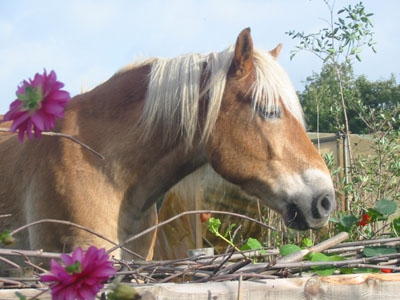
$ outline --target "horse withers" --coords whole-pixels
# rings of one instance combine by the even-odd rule
[[[10,229],[42,219],[56,219],[74,222],[98,233],[117,243],[156,223],[157,219],[155,204],[174,184],[207,163],[221,176],[282,214],[287,226],[296,229],[319,228],[325,225],[335,205],[333,185],[327,167],[305,133],[302,110],[295,91],[287,75],[276,60],[281,47],[265,52],[254,48],[249,28],[239,34],[235,45],[220,53],[183,55],[172,59],[149,59],[124,68],[107,81],[88,92],[75,96],[66,107],[65,118],[57,122],[54,131],[71,135],[104,155],[104,161],[70,140],[47,136],[21,144],[14,135],[1,135],[0,154],[0,213],[13,216],[0,219],[0,229]],[[110,243],[76,227],[45,222],[34,226],[16,235],[15,249],[41,249],[54,252],[68,252],[79,246],[111,247]],[[154,232],[125,245],[144,258],[151,258]],[[132,254],[115,251],[115,257],[130,258]]]

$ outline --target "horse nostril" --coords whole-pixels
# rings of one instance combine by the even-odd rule
[[[312,214],[315,219],[319,219],[327,216],[330,212],[332,207],[331,202],[328,196],[324,195],[326,196],[315,198],[313,201],[311,209]]]
[[[322,208],[326,210],[325,211],[329,212],[331,208],[331,204],[330,201],[326,195],[321,201],[321,203],[320,203]]]

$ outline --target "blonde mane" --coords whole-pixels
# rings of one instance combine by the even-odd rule
[[[210,136],[218,116],[226,82],[227,75],[233,56],[234,48],[233,46],[224,51],[207,55],[199,54],[189,54],[170,59],[158,59],[152,62],[149,84],[143,112],[138,124],[143,130],[143,139],[150,140],[158,133],[162,132],[162,140],[163,146],[182,138],[189,148],[192,144],[195,133],[199,126],[198,119],[199,101],[202,96],[207,94],[209,102],[207,116],[201,137],[204,142]],[[257,107],[276,108],[280,99],[288,111],[304,126],[303,113],[295,90],[287,74],[270,53],[255,49],[253,59],[256,72],[256,80],[252,88],[252,106],[255,111]],[[205,65],[208,81],[201,87],[201,77]]]

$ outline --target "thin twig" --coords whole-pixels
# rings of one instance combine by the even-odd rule
[[[21,254],[24,256],[32,257],[49,258],[59,258],[61,254],[59,253],[48,252],[44,252],[40,250],[34,250],[6,249],[0,248],[0,255],[15,256],[21,256]]]
[[[86,144],[80,141],[74,137],[66,134],[61,133],[49,132],[42,132],[43,135],[51,136],[55,136],[62,137],[66,138],[78,144],[82,147],[88,150],[97,156],[101,159],[104,160],[105,158],[104,156]]]
[[[43,273],[47,272],[47,270],[43,268],[42,268],[36,264],[32,263],[30,260],[26,260],[28,261],[25,261],[25,264],[29,266],[42,272]]]
[[[277,264],[265,263],[259,263],[251,264],[251,260],[247,259],[243,259],[243,254],[249,255],[248,251],[241,251],[241,254],[235,252],[211,256],[195,256],[181,259],[164,261],[134,261],[128,264],[123,261],[119,261],[115,260],[115,264],[125,265],[116,275],[120,281],[124,277],[135,280],[138,285],[145,283],[158,283],[176,281],[176,279],[193,282],[219,282],[235,280],[239,281],[238,286],[238,298],[243,297],[241,287],[244,280],[273,279],[277,278],[279,274],[284,276],[283,271],[287,270],[292,274],[319,268],[331,268],[336,269],[343,268],[386,269],[395,272],[399,272],[400,253],[396,253],[371,257],[354,258],[338,261],[297,261],[297,258],[293,261],[278,260]],[[362,247],[361,243],[366,245],[371,244],[379,244],[379,240],[362,241],[349,243],[341,243],[347,246],[345,248],[335,244],[347,236],[343,233],[307,249],[308,252],[315,251],[327,251],[326,247],[335,247],[340,251],[354,247]],[[23,278],[9,278],[8,288],[13,284],[18,288],[27,286]],[[390,243],[397,243],[398,239],[383,239],[381,244]],[[269,255],[280,255],[277,249],[270,251]],[[352,250],[353,256],[359,255]],[[346,256],[348,253],[342,253],[341,256]],[[38,277],[31,280],[39,281]],[[201,213],[204,211],[196,211],[196,213]]]
[[[384,256],[363,257],[363,258],[338,261],[325,261],[311,262],[307,261],[297,262],[281,263],[271,266],[271,269],[296,268],[308,268],[314,266],[322,266],[343,267],[349,265],[361,264],[365,264],[367,262],[381,262],[390,259],[388,258],[400,257],[400,253],[395,253],[393,254],[388,254]]]
[[[0,256],[0,261],[1,261],[17,269],[21,269],[21,267],[17,264],[10,260]]]
[[[363,240],[359,241],[342,243],[342,244],[335,246],[337,248],[348,247],[352,246],[369,245],[386,243],[395,242],[400,242],[400,237],[396,237],[392,238],[377,239],[369,240]]]
[[[239,262],[232,265],[224,269],[225,272],[223,273],[232,274],[246,266],[250,264],[251,264],[252,260],[248,259],[247,259],[243,261],[239,261]],[[227,269],[229,270],[226,270]]]
[[[210,277],[211,279],[212,275],[214,275],[215,275],[219,273],[221,269],[230,259],[234,252],[231,252],[229,256],[224,259],[220,264],[214,271],[213,273]]]
[[[18,287],[22,287],[26,286],[21,282],[13,279],[3,278],[5,277],[0,277],[0,282],[7,283],[7,284],[16,285]]]
[[[36,221],[35,221],[20,227],[14,230],[9,234],[11,235],[15,235],[15,234],[32,226],[44,223],[55,223],[62,224],[79,228],[80,229],[90,233],[110,243],[111,244],[118,246],[114,249],[120,248],[125,251],[141,259],[145,259],[140,255],[126,248],[122,247],[113,241],[98,233],[92,230],[78,224],[68,221],[52,219],[44,219]]]
[[[47,288],[43,290],[39,292],[39,293],[28,299],[26,300],[35,300],[40,298],[37,298],[44,294],[50,291],[50,288]]]
[[[82,142],[74,137],[70,135],[62,133],[50,132],[44,131],[40,133],[43,135],[50,136],[54,136],[66,138],[78,144],[82,147],[88,150],[97,156],[101,159],[104,160],[105,158],[104,156],[86,144]],[[10,129],[2,127],[0,127],[0,131],[3,132],[8,132],[11,134],[15,134],[11,132],[10,133]]]

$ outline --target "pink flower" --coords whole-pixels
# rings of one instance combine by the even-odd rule
[[[103,282],[107,281],[109,277],[115,274],[112,261],[109,261],[109,257],[104,248],[100,249],[92,246],[85,252],[79,247],[73,251],[72,255],[62,254],[61,258],[63,265],[59,264],[55,260],[51,259],[51,273],[40,276],[42,282],[55,282],[51,286],[52,300],[71,300],[75,299],[82,300],[86,300],[95,299],[96,295],[104,286]]]
[[[32,129],[36,138],[41,138],[41,132],[51,130],[54,126],[55,118],[64,118],[64,109],[70,98],[69,92],[60,89],[64,86],[63,82],[57,81],[56,73],[52,71],[48,75],[45,69],[43,75],[36,73],[34,79],[24,80],[18,88],[16,93],[17,99],[10,104],[10,110],[4,116],[3,120],[0,122],[13,121],[10,131],[15,133],[18,129],[19,139],[22,143],[25,131],[28,138],[32,139]]]

